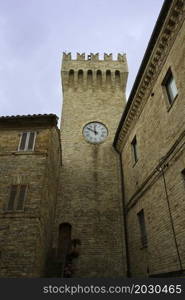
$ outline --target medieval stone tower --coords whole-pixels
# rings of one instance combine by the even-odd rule
[[[123,276],[125,272],[125,257],[123,223],[122,217],[123,213],[121,198],[120,176],[118,156],[112,145],[118,123],[125,105],[125,88],[128,74],[126,56],[119,54],[117,60],[113,60],[111,55],[104,54],[104,59],[100,60],[98,54],[89,54],[86,60],[85,54],[77,54],[77,59],[73,60],[70,54],[64,53],[62,65],[63,109],[61,125],[62,157],[61,189],[58,197],[56,229],[59,233],[59,237],[56,241],[56,247],[60,248],[61,239],[70,239],[80,244],[79,256],[73,260],[74,270],[74,277],[114,277]]]

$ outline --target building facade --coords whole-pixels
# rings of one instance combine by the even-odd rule
[[[0,117],[0,277],[127,277],[139,277],[184,276],[185,272],[185,105],[185,89],[184,85],[185,73],[185,2],[181,0],[165,0],[150,40],[127,103],[125,93],[128,71],[126,56],[118,54],[117,60],[113,60],[111,54],[104,54],[104,59],[100,60],[98,54],[85,55],[77,53],[76,59],[72,59],[70,53],[63,53],[62,70],[63,106],[61,128],[57,129],[57,117],[53,115],[43,115]]]
[[[165,1],[139,71],[129,99],[118,128],[114,144],[121,157],[123,171],[125,216],[127,232],[127,242],[128,268],[131,276],[176,276],[184,273],[185,265],[185,155],[185,88],[184,84],[185,72],[185,45],[184,41],[185,31],[185,10],[183,1]]]
[[[57,119],[55,115],[35,115],[31,116],[23,116],[1,117],[0,122],[0,205],[0,277],[36,277],[45,276],[46,272],[46,262],[52,247],[52,231],[54,220],[56,205],[58,185],[59,171],[61,163],[61,154],[60,135],[57,126]]]

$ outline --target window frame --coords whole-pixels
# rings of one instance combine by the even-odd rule
[[[19,144],[18,149],[19,152],[22,151],[20,152],[24,151],[22,152],[30,151],[34,151],[35,146],[36,136],[37,132],[35,131],[25,131],[21,133]],[[30,138],[31,133],[34,133],[33,144],[31,149],[28,149]],[[26,138],[25,142],[24,149],[21,149],[21,145],[24,133],[25,135],[26,133]]]
[[[169,68],[162,82],[162,85],[165,96],[165,99],[169,109],[170,108],[173,104],[178,95],[178,91],[175,78],[173,73],[171,69],[172,68]],[[174,96],[171,87],[172,82],[174,82],[176,91],[176,93]]]
[[[24,208],[27,195],[28,189],[28,184],[11,184],[10,187],[9,191],[8,200],[6,205],[6,209],[4,209],[8,212],[15,212],[24,211]],[[19,207],[20,200],[21,190],[22,187],[25,187],[24,195],[23,198],[21,208],[17,208]],[[12,206],[10,209],[9,206],[11,199],[12,191],[13,187],[16,187],[15,195],[13,200]]]
[[[182,177],[184,185],[185,183],[185,167],[181,172]]]

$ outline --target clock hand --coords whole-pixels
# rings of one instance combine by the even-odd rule
[[[87,128],[87,129],[95,133],[96,134],[94,130],[88,127]]]
[[[96,125],[94,125],[94,131],[95,135],[99,133],[96,131]]]

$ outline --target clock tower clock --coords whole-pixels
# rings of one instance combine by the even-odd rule
[[[97,144],[103,142],[107,136],[108,135],[108,131],[105,125],[101,123],[97,122],[91,122],[86,125],[85,125],[83,130],[83,134],[86,140],[87,141],[91,143]]]
[[[125,88],[128,74],[126,56],[119,54],[117,60],[112,60],[112,55],[104,54],[104,59],[99,59],[99,54],[90,54],[86,59],[85,54],[77,54],[77,59],[72,59],[71,54],[63,53],[62,70],[63,106],[61,123],[62,157],[61,187],[60,198],[57,205],[56,242],[57,247],[60,224],[69,224],[71,232],[71,239],[80,241],[79,255],[73,261],[73,277],[114,277],[125,276],[125,256],[124,235],[122,215],[122,209],[119,163],[117,154],[112,146],[115,133],[125,105]]]

